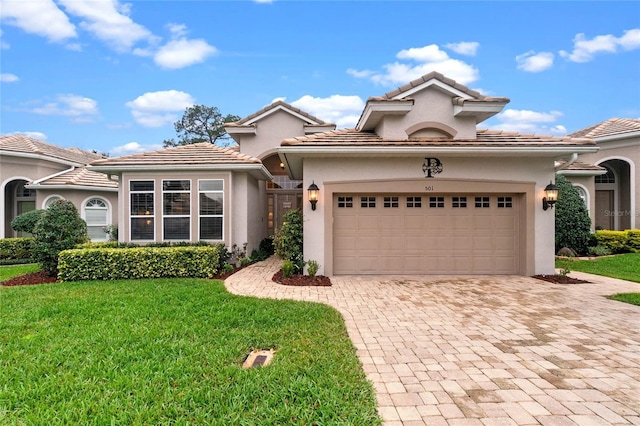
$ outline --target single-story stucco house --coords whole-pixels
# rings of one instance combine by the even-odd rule
[[[502,97],[487,97],[435,72],[379,97],[369,98],[355,128],[335,130],[335,126],[279,100],[224,128],[238,145],[227,148],[201,143],[114,158],[95,158],[31,177],[14,170],[1,176],[5,200],[11,196],[8,182],[19,180],[35,190],[38,207],[54,194],[70,199],[76,187],[63,194],[63,186],[74,183],[73,175],[109,203],[110,222],[119,226],[119,240],[142,243],[165,241],[207,241],[256,248],[262,238],[271,235],[281,226],[284,212],[301,207],[304,215],[304,259],[319,261],[321,274],[546,274],[554,272],[554,209],[547,208],[545,187],[561,172],[587,193],[584,198],[596,222],[596,191],[604,189],[596,179],[606,175],[609,164],[618,178],[614,209],[637,203],[635,165],[638,160],[638,129],[622,132],[633,141],[612,141],[612,149],[627,148],[633,152],[598,155],[598,145],[608,146],[609,137],[578,132],[565,137],[540,136],[477,128],[480,123],[501,111],[510,100]],[[17,208],[3,210],[5,236],[11,236],[7,224]],[[618,219],[611,226],[635,227],[635,221]],[[637,126],[637,120],[624,120],[626,125]],[[91,186],[86,172],[96,179]],[[627,170],[616,161],[625,159]],[[629,183],[623,184],[619,176],[626,176]],[[622,201],[628,189],[628,201]]]
[[[58,199],[66,199],[73,202],[83,218],[87,223],[89,236],[95,241],[107,241],[108,235],[103,231],[107,226],[117,223],[117,181],[111,181],[103,174],[86,170],[86,164],[103,156],[94,153],[74,148],[63,148],[22,135],[0,135],[0,218],[0,239],[21,236],[10,227],[11,221],[20,214],[32,210],[45,208],[52,202]]]
[[[119,181],[119,212],[120,238],[125,241],[210,240],[253,247],[277,227],[284,211],[301,206],[304,216],[304,258],[319,261],[323,274],[534,274],[554,272],[554,211],[542,209],[546,186],[555,178],[555,161],[597,152],[597,145],[588,138],[550,137],[477,129],[478,124],[501,111],[510,99],[498,97],[487,97],[437,73],[431,73],[389,93],[368,100],[355,129],[334,130],[334,126],[280,101],[225,127],[238,144],[236,149],[199,144],[91,162],[89,169],[107,174]],[[318,187],[317,202],[309,203],[309,187]]]

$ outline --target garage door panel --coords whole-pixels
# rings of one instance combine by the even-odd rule
[[[509,208],[498,207],[498,196],[481,196],[481,207],[476,207],[475,196],[466,195],[466,207],[461,205],[462,199],[458,196],[446,195],[429,197],[422,196],[420,205],[414,205],[414,199],[409,200],[408,196],[397,196],[397,207],[391,207],[393,200],[385,195],[367,195],[368,203],[361,202],[361,195],[350,195],[354,201],[352,208],[339,208],[336,201],[334,205],[334,274],[489,274],[494,273],[509,274],[518,272],[519,258],[519,219],[517,203],[513,202]],[[384,208],[385,200],[392,202]],[[431,208],[431,198],[435,200]]]

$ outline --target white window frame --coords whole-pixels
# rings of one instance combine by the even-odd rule
[[[81,207],[81,216],[83,220],[87,223],[87,228],[90,226],[99,226],[103,228],[103,231],[107,226],[111,225],[111,205],[108,200],[100,196],[92,196],[87,198],[82,202]],[[90,225],[87,221],[87,210],[99,209],[92,207],[88,207],[87,204],[94,200],[104,203],[105,207],[105,222],[99,225]],[[103,238],[97,239],[91,239],[92,242],[103,241],[108,241],[108,236],[105,231]]]
[[[162,179],[161,183],[162,197],[162,208],[161,212],[162,218],[162,241],[191,241],[191,219],[192,203],[191,201],[192,179],[182,179],[178,178],[176,179]],[[165,194],[187,194],[189,202],[189,211],[185,214],[165,214],[164,208],[165,208]],[[165,234],[165,219],[180,219],[188,218],[188,238],[167,238]],[[165,190],[164,187],[165,182],[174,182],[177,181],[184,181],[189,183],[189,190]]]
[[[42,203],[42,209],[46,209],[50,206],[49,205],[56,201],[60,200],[64,200],[65,198],[58,194],[53,194],[48,196],[47,196]]]
[[[155,241],[155,232],[156,224],[155,220],[157,207],[156,206],[156,198],[155,194],[156,184],[155,180],[151,179],[132,179],[127,182],[128,184],[129,225],[129,241],[139,241],[143,242],[150,241]],[[131,194],[140,194],[142,193],[150,193],[153,197],[153,214],[145,215],[133,215],[132,209]],[[132,219],[138,219],[140,218],[144,218],[152,221],[153,237],[150,239],[139,239],[133,240],[132,235],[133,232]],[[141,191],[131,191],[131,182],[149,182],[153,183],[153,190]]]
[[[220,178],[215,178],[213,179],[198,179],[197,186],[197,196],[198,200],[197,213],[197,224],[199,240],[206,241],[225,241],[225,208],[227,201],[225,198],[225,180]],[[210,193],[221,194],[222,198],[222,214],[217,215],[201,214],[201,200],[200,195],[203,193]],[[222,220],[222,230],[220,239],[205,239],[201,237],[201,218],[205,218],[208,217],[220,217]],[[201,190],[200,182],[207,182],[209,181],[220,181],[222,184],[222,190]]]

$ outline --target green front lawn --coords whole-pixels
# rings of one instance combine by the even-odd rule
[[[15,277],[29,273],[36,272],[40,270],[39,265],[35,264],[19,264],[21,265],[16,265],[0,266],[0,283]]]
[[[379,425],[373,388],[367,381],[339,313],[326,305],[289,301],[263,300],[228,294],[221,281],[198,279],[152,279],[103,282],[74,282],[42,286],[0,287],[0,424],[214,424],[218,425],[291,424],[334,424]],[[271,366],[246,370],[240,366],[251,349],[277,348]]]
[[[602,257],[591,260],[558,260],[555,267],[562,268],[568,266],[568,269],[578,271],[605,276],[636,282],[640,282],[640,253],[632,253]]]
[[[611,299],[623,302],[640,306],[640,293],[618,293],[620,294],[615,294],[609,297]]]

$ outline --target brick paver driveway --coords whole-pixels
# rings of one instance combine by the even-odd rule
[[[226,281],[227,288],[235,294],[324,302],[341,311],[368,378],[374,383],[381,415],[387,425],[519,425],[534,424],[553,425],[640,424],[640,307],[609,300],[602,296],[618,292],[640,291],[640,285],[596,277],[593,284],[556,285],[521,276],[491,277],[368,277],[332,277],[333,287],[288,287],[273,283],[270,278],[281,265],[273,258],[237,272]]]

